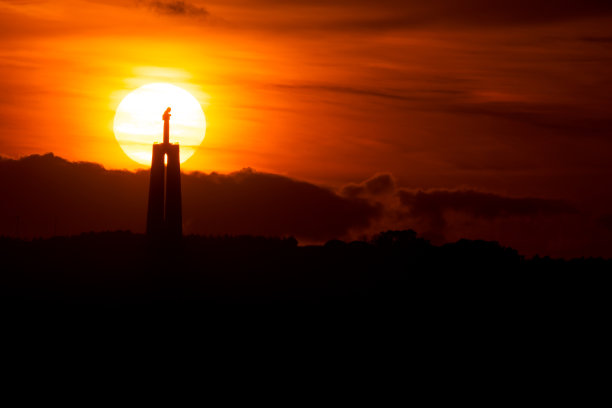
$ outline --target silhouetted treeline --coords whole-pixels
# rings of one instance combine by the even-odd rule
[[[345,242],[334,240],[320,246],[299,246],[294,238],[267,238],[246,236],[222,237],[186,236],[179,242],[151,242],[146,236],[122,231],[27,241],[0,237],[0,259],[2,263],[0,279],[2,301],[10,305],[36,305],[161,306],[189,306],[191,311],[200,308],[252,304],[306,307],[317,306],[370,310],[380,307],[431,308],[448,307],[455,303],[481,305],[507,303],[507,307],[521,307],[536,302],[592,301],[597,291],[607,290],[612,268],[612,260],[592,259],[557,260],[546,258],[525,259],[514,250],[492,242],[463,240],[441,246],[432,245],[412,231],[389,231],[379,234],[370,241]]]

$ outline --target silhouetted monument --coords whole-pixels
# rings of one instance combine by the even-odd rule
[[[164,122],[163,143],[153,143],[152,155],[147,221],[147,235],[152,236],[177,238],[182,236],[182,213],[181,190],[179,144],[169,144],[169,124],[171,108],[169,106],[162,116]]]

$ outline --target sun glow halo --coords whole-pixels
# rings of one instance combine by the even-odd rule
[[[133,160],[141,164],[150,165],[152,154],[152,143],[161,143],[163,138],[163,123],[162,116],[167,107],[171,107],[170,132],[170,143],[179,143],[181,163],[191,157],[204,138],[206,127],[206,121],[203,110],[195,97],[185,90],[177,86],[166,83],[152,83],[140,87],[125,96],[117,108],[114,121],[114,131],[116,139],[125,153]]]

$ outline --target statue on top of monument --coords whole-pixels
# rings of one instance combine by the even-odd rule
[[[169,144],[169,120],[171,115],[170,113],[171,109],[169,106],[164,113],[162,117],[164,121],[164,125],[163,142],[165,144]]]

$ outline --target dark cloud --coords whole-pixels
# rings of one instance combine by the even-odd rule
[[[42,156],[35,155],[16,160],[0,159],[0,190],[4,194],[0,204],[0,234],[19,235],[27,237],[60,234],[74,234],[78,232],[126,229],[143,233],[145,223],[148,186],[148,172],[111,171],[93,163],[72,163],[49,154]],[[186,233],[211,234],[245,234],[283,236],[291,235],[304,240],[324,240],[343,236],[353,229],[365,228],[380,215],[380,208],[363,200],[340,197],[328,189],[276,175],[245,170],[230,174],[183,174],[183,213]]]
[[[591,256],[611,256],[609,243],[612,231],[610,215],[599,216],[589,211],[580,210],[574,204],[563,200],[539,197],[511,197],[494,193],[465,189],[408,190],[397,186],[391,174],[378,174],[363,182],[347,184],[340,191],[343,196],[366,198],[373,202],[380,202],[383,210],[382,217],[378,218],[365,233],[374,234],[384,230],[412,229],[428,240],[438,245],[463,239],[482,239],[500,242],[530,256],[537,253],[563,257]]]
[[[364,0],[342,0],[330,2],[322,0],[282,2],[275,0],[264,0],[257,3],[255,12],[264,13],[269,10],[272,17],[262,17],[267,28],[289,30],[334,31],[380,31],[415,28],[434,25],[453,27],[489,27],[525,25],[565,21],[596,17],[608,16],[612,14],[612,3],[606,0],[567,1],[543,0],[536,2],[525,0],[517,0],[510,2],[493,2],[485,0],[431,0],[426,2],[415,0],[383,0],[375,2]],[[248,9],[249,5],[239,0],[234,6]],[[275,21],[273,16],[285,16],[290,13],[291,17]]]
[[[612,36],[596,36],[592,37],[583,37],[579,39],[582,41],[592,43],[599,43],[609,45],[607,44],[612,44]]]
[[[341,188],[341,195],[352,198],[356,197],[369,195],[370,196],[374,196],[393,193],[395,189],[395,181],[392,175],[387,173],[381,173],[375,175],[361,183],[350,183]]]
[[[473,115],[484,115],[553,130],[560,132],[575,134],[579,132],[580,136],[603,137],[607,138],[612,130],[612,120],[607,112],[598,112],[586,111],[575,106],[559,104],[543,104],[519,102],[489,102],[485,103],[457,103],[441,108],[448,112]]]
[[[189,17],[204,18],[209,16],[209,12],[203,7],[184,1],[169,1],[156,0],[145,2],[147,6],[158,13],[176,16],[184,16]]]
[[[604,228],[610,231],[612,231],[612,214],[605,214],[598,218],[598,223]]]
[[[557,256],[610,255],[611,223],[609,214],[598,218],[579,212],[566,201],[540,198],[516,198],[470,190],[437,190],[411,191],[397,187],[391,174],[377,174],[361,183],[351,185],[357,192],[345,188],[340,196],[329,189],[277,175],[245,169],[231,174],[184,174],[182,178],[184,232],[209,235],[242,234],[273,236],[294,236],[304,242],[325,241],[332,238],[353,239],[385,230],[411,228],[437,244],[463,238],[496,240],[516,248],[526,254],[548,254]],[[148,171],[135,172],[108,170],[94,163],[74,163],[49,154],[29,156],[18,160],[0,159],[0,235],[16,235],[28,237],[75,234],[88,231],[123,230],[144,232],[148,189]]]
[[[417,216],[422,215],[428,216],[432,214],[439,214],[447,210],[463,212],[475,217],[494,218],[508,216],[530,216],[546,214],[575,213],[576,209],[567,202],[560,200],[537,198],[518,198],[506,197],[494,194],[479,192],[471,190],[455,191],[436,190],[430,191],[419,191],[415,192],[399,189],[398,193],[401,204],[410,207],[412,214]]]
[[[417,98],[391,92],[381,89],[371,89],[355,87],[344,86],[324,84],[278,84],[274,86],[282,89],[295,90],[318,91],[327,92],[342,93],[352,95],[371,97],[375,97],[403,101],[411,101],[418,100]]]
[[[606,0],[566,1],[561,2],[557,0],[542,0],[535,2],[528,0],[517,0],[510,2],[493,2],[485,0],[464,0],[460,1],[450,0],[435,0],[431,3],[432,9],[444,18],[451,19],[455,18],[461,21],[469,23],[494,24],[525,24],[579,19],[587,17],[598,17],[612,14],[612,3]]]
[[[339,197],[331,191],[305,182],[301,182],[277,175],[260,173],[248,169],[227,175],[214,174],[191,174],[183,177],[184,189],[184,207],[186,228],[198,231],[219,234],[229,233],[233,234],[252,233],[267,235],[294,235],[299,238],[322,240],[345,235],[349,230],[367,228],[372,220],[380,216],[380,208],[364,200]]]
[[[526,217],[530,218],[568,214],[575,214],[579,211],[570,204],[561,200],[538,198],[516,198],[468,190],[452,191],[444,190],[422,191],[411,191],[399,189],[398,194],[401,203],[408,211],[408,216],[420,221],[425,229],[424,233],[435,241],[443,241],[448,227],[447,222],[448,212],[453,211],[477,219],[484,219],[490,221],[501,218],[510,217]]]

